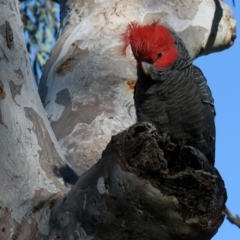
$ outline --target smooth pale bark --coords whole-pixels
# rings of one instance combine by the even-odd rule
[[[129,47],[126,58],[120,54],[120,35],[124,30],[129,22],[134,21],[141,23],[149,23],[156,20],[174,29],[183,39],[192,57],[196,57],[200,54],[205,54],[225,49],[232,45],[235,37],[235,21],[228,6],[221,1],[206,0],[200,1],[176,1],[130,0],[74,1],[61,1],[61,26],[59,39],[53,50],[50,58],[45,67],[39,90],[44,105],[51,123],[54,132],[67,160],[76,171],[81,174],[100,158],[101,152],[109,141],[111,136],[131,125],[136,121],[135,111],[133,103],[133,89],[137,78],[136,73],[136,64]]]
[[[33,206],[47,196],[60,192],[66,192],[70,189],[64,185],[62,173],[64,169],[67,169],[65,160],[60,151],[35,86],[32,73],[23,33],[23,28],[19,12],[18,1],[12,0],[0,1],[0,109],[0,180],[0,239],[12,239],[19,234],[19,227],[24,222],[36,222],[35,217],[31,214]]]

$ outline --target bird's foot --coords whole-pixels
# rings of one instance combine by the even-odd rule
[[[178,144],[178,146],[180,150],[181,152],[183,148],[185,148],[183,147],[187,145],[187,141],[185,140],[179,140],[177,146]]]
[[[170,135],[166,134],[168,133],[163,133],[162,135],[162,139],[163,145],[170,141]]]
[[[162,144],[163,150],[173,152],[176,148],[176,144],[174,144],[171,140],[171,139],[170,135],[166,133],[162,133]]]

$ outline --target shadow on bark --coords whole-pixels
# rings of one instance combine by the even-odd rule
[[[215,6],[215,10],[211,27],[208,40],[205,48],[207,49],[211,49],[216,39],[218,30],[219,24],[223,16],[223,10],[219,1],[220,0],[214,0]]]
[[[180,149],[164,137],[158,135],[155,128],[151,124],[145,123],[137,123],[121,133],[113,137],[104,151],[100,160],[90,169],[81,176],[68,194],[56,203],[52,211],[50,219],[49,239],[76,239],[117,240],[136,239],[140,240],[169,239],[210,239],[216,233],[224,218],[224,212],[227,195],[223,180],[218,172],[197,149],[187,146]]]
[[[58,177],[62,178],[64,182],[65,185],[69,185],[67,184],[73,185],[77,182],[78,178],[78,176],[72,168],[70,168],[66,163],[66,165],[59,168],[55,166],[55,168],[53,170],[54,174]]]

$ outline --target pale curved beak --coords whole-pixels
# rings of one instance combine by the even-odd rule
[[[152,65],[146,62],[141,62],[142,68],[145,74],[148,75],[149,74],[149,70],[151,66]]]

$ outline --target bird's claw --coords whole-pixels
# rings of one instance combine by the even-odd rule
[[[160,136],[162,136],[162,145],[164,150],[167,151],[173,152],[176,148],[176,144],[174,144],[171,140],[171,138],[169,134],[165,133],[164,133]]]
[[[166,134],[168,133],[163,133],[162,135],[162,139],[163,145],[166,145],[170,140],[170,135]]]

